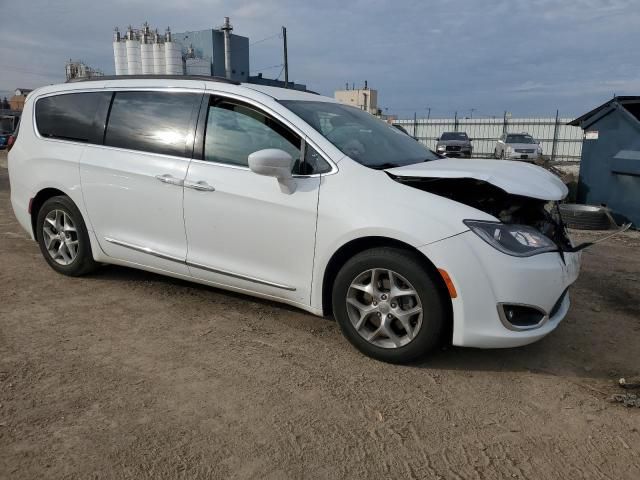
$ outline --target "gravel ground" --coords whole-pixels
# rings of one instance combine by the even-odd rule
[[[640,377],[640,236],[636,231],[585,251],[583,273],[572,290],[573,309],[557,331],[535,345],[507,350],[442,349],[418,365],[392,366],[364,358],[346,343],[334,322],[287,307],[126,268],[106,267],[86,278],[69,278],[57,274],[44,263],[37,247],[18,226],[10,209],[7,170],[0,169],[0,444],[0,478],[190,478],[321,478],[572,479],[589,478],[640,479],[640,410],[609,402],[619,377]]]

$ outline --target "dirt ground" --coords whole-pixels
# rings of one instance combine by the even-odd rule
[[[126,478],[241,479],[366,478],[523,479],[640,478],[640,409],[609,402],[619,377],[640,378],[640,236],[636,231],[585,252],[583,272],[571,292],[573,305],[569,315],[553,334],[536,344],[518,349],[486,351],[447,347],[413,366],[393,366],[373,361],[359,354],[342,338],[335,322],[276,304],[125,268],[106,267],[86,278],[68,278],[57,274],[44,263],[37,247],[18,226],[10,208],[7,172],[0,168],[0,478]]]

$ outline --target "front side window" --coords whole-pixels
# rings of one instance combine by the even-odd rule
[[[278,122],[250,106],[223,99],[214,99],[210,102],[207,119],[204,150],[204,160],[214,162],[242,166],[248,166],[248,157],[251,153],[264,149],[272,148],[284,150],[292,156],[294,163],[299,163],[301,155],[301,138]]]
[[[190,157],[194,136],[192,121],[192,115],[197,111],[202,95],[197,93],[128,91],[116,93],[112,104],[105,136],[105,145],[122,148],[183,157]]]
[[[71,93],[45,97],[37,100],[35,107],[36,124],[40,135],[44,137],[83,142],[87,142],[94,137],[93,126],[93,121],[101,101],[111,96],[111,92],[89,92],[85,93]]]
[[[283,101],[281,103],[310,125],[346,155],[365,166],[380,169],[401,166],[439,159],[440,157],[415,140],[394,127],[364,111],[353,107],[337,103],[316,101]]]

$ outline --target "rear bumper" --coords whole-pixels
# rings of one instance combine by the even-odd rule
[[[514,257],[501,253],[484,242],[471,232],[465,233],[419,248],[438,268],[446,270],[454,284],[458,295],[451,299],[453,310],[453,345],[486,348],[503,348],[520,346],[535,342],[555,329],[568,312],[570,304],[569,294],[560,297],[576,279],[579,271],[580,254],[565,254],[566,264],[558,253],[552,252],[525,258]],[[538,327],[523,330],[508,328],[500,317],[499,304],[516,304],[533,306],[549,315]]]

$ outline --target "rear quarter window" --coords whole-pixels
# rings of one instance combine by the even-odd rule
[[[35,106],[35,114],[37,129],[41,136],[49,138],[86,142],[95,137],[94,126],[94,119],[99,105],[110,98],[111,92],[88,92],[84,93],[73,93],[50,96],[38,99]]]

